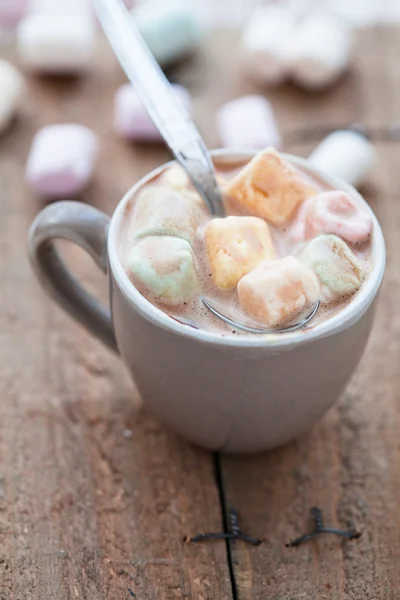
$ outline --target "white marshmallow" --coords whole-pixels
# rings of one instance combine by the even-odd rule
[[[359,185],[371,168],[376,159],[376,152],[372,143],[364,136],[356,131],[348,130],[339,130],[328,135],[312,153],[309,157],[311,164],[322,171],[337,177],[346,182],[354,186]]]
[[[96,134],[86,127],[78,124],[65,124],[44,127],[36,134],[31,147],[26,170],[26,179],[33,190],[47,198],[62,198],[76,196],[85,188],[91,178],[98,149],[98,140]]]
[[[67,15],[81,15],[86,13],[86,15],[91,14],[91,0],[30,0],[29,9],[30,14],[35,14],[60,15],[60,14]]]
[[[279,6],[268,6],[256,10],[244,30],[241,41],[241,54],[245,70],[259,82],[267,84],[279,84],[286,78],[288,71],[286,54],[288,45],[295,32],[295,16],[292,11],[287,8]]]
[[[306,17],[299,25],[287,46],[287,59],[290,66],[291,75],[294,81],[304,87],[312,89],[318,89],[328,86],[337,80],[348,67],[352,42],[352,33],[350,27],[344,22],[330,15],[317,13]]]
[[[0,133],[2,133],[9,125],[16,111],[25,87],[23,78],[19,71],[16,68],[6,61],[0,60]]]
[[[139,194],[135,203],[133,218],[130,227],[129,238],[133,240],[149,236],[172,236],[181,238],[192,244],[195,238],[197,229],[205,215],[198,203],[188,196],[175,190],[159,185],[145,187]]]
[[[202,28],[193,6],[178,0],[150,0],[133,9],[132,14],[139,30],[144,39],[157,61],[163,65],[170,63],[184,56],[196,48],[202,37]]]
[[[263,96],[251,95],[238,98],[227,103],[222,106],[217,113],[216,118],[217,126],[223,147],[246,148],[264,148],[270,146],[277,148],[281,147],[281,139],[270,103]]]
[[[87,69],[92,60],[94,48],[94,28],[92,18],[83,14],[30,14],[21,21],[18,30],[18,46],[21,59],[26,67],[36,71],[58,74],[79,72]]]

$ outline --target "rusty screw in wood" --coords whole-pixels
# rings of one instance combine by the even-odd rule
[[[352,529],[348,530],[342,530],[326,527],[324,525],[321,508],[313,507],[309,509],[314,521],[314,528],[312,532],[305,534],[286,544],[287,547],[293,547],[298,546],[305,542],[313,539],[319,535],[325,533],[332,534],[344,537],[350,540],[359,538],[362,534]]]
[[[192,537],[183,538],[185,542],[200,542],[210,540],[219,540],[223,539],[228,540],[240,540],[251,545],[256,546],[260,545],[263,541],[261,539],[243,534],[239,524],[238,512],[235,509],[231,508],[229,512],[230,516],[231,531],[229,532],[202,533]]]

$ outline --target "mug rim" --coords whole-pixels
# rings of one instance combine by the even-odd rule
[[[337,189],[344,191],[362,202],[367,208],[373,220],[373,247],[374,257],[372,269],[367,280],[353,300],[336,314],[309,330],[301,330],[285,333],[269,333],[252,336],[237,337],[189,327],[172,318],[145,298],[136,288],[127,275],[118,256],[118,237],[126,205],[133,195],[146,183],[161,173],[168,167],[177,163],[175,159],[158,167],[143,177],[130,188],[119,202],[111,218],[107,241],[108,259],[112,274],[120,290],[137,311],[147,320],[160,327],[178,335],[203,343],[209,343],[215,345],[272,349],[287,348],[335,334],[349,327],[360,319],[370,306],[377,294],[381,285],[385,269],[386,255],[384,236],[376,216],[368,204],[354,187],[316,168],[305,159],[287,153],[279,152],[284,158],[316,175]],[[258,152],[253,149],[219,149],[209,152],[214,157],[242,160],[250,159]]]

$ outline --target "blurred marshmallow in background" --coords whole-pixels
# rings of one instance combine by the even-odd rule
[[[285,6],[266,6],[255,11],[243,31],[241,42],[241,56],[244,67],[258,83],[273,85],[282,83],[288,75],[288,67],[286,59],[286,51],[294,35],[296,20],[295,13]]]
[[[23,16],[24,16],[28,8],[30,0],[0,0],[0,28],[6,29],[15,27]]]
[[[287,52],[287,59],[292,79],[298,84],[306,88],[317,89],[326,87],[334,83],[348,68],[352,42],[352,28],[339,18],[326,14],[311,14],[302,19],[288,45]]]
[[[36,192],[46,198],[55,199],[69,197],[75,197],[83,191],[91,179],[98,151],[98,139],[94,132],[85,126],[77,124],[62,124],[43,127],[38,131],[33,140],[26,168],[26,179],[29,186]]]
[[[132,10],[132,15],[140,32],[156,60],[163,66],[182,58],[196,48],[203,36],[203,29],[199,15],[194,3],[189,0],[148,0]]]
[[[149,142],[161,142],[162,138],[134,88],[131,84],[124,84],[116,91],[114,102],[114,130],[120,137],[134,141]],[[187,89],[180,85],[174,84],[171,86],[177,98],[187,112],[191,115],[192,111],[192,106],[191,97]]]
[[[90,0],[30,0],[29,9],[19,25],[17,32],[18,49],[23,65],[28,68],[35,71],[54,74],[77,73],[86,70],[91,63],[94,54],[95,38],[95,31],[91,4]]]
[[[220,139],[223,147],[250,148],[264,148],[268,146],[272,146],[278,148],[281,146],[281,140],[271,105],[264,97],[256,95],[250,95],[235,99],[223,105],[218,111],[216,115],[216,123]]]
[[[9,63],[3,60],[0,60],[0,134],[6,130],[15,114],[19,105],[25,88],[23,76],[21,74],[16,68]]]
[[[375,162],[376,158],[376,151],[373,145],[367,137],[357,131],[351,130],[338,130],[328,135],[312,153],[309,157],[311,164],[325,173],[333,175],[350,184],[356,187],[362,183],[368,172]]]
[[[77,73],[87,70],[92,61],[95,42],[93,21],[89,15],[77,14],[43,14],[35,13],[27,16],[22,20],[18,28],[18,48],[21,60],[24,66],[35,71],[54,74]]]
[[[256,10],[243,32],[241,40],[241,53],[245,71],[258,83],[268,85],[278,85],[290,79],[300,86],[309,89],[319,89],[332,85],[349,67],[352,42],[352,28],[346,21],[330,14],[313,11],[302,14],[288,5],[268,6]]]
[[[48,14],[59,15],[63,14],[65,15],[70,14],[86,16],[91,14],[91,0],[30,0],[29,7],[29,14]]]

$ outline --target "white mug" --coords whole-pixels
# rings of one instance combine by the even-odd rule
[[[67,311],[120,355],[135,381],[145,403],[166,423],[185,438],[208,449],[231,453],[248,453],[269,449],[285,443],[308,430],[332,405],[345,388],[364,351],[373,323],[376,300],[383,276],[385,264],[385,247],[381,227],[368,206],[374,225],[372,240],[371,271],[361,289],[347,305],[335,315],[308,330],[279,334],[230,337],[188,327],[174,320],[143,297],[130,281],[119,260],[117,249],[126,205],[138,189],[164,169],[164,165],[139,181],[120,202],[111,218],[92,207],[78,202],[61,202],[48,206],[38,216],[30,229],[29,250],[33,266],[44,287]],[[84,248],[109,277],[110,295],[110,309],[102,306],[86,292],[65,267],[54,246],[54,238],[69,239]],[[321,173],[304,160],[286,154],[292,163],[321,177],[335,188],[343,190],[364,203],[357,191],[347,184]],[[215,152],[219,162],[232,163],[251,158],[253,153],[226,151]]]

